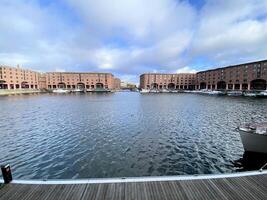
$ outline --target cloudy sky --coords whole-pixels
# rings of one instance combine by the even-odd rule
[[[216,67],[263,59],[267,59],[267,0],[0,0],[0,64],[15,66],[18,64],[25,68],[43,71],[101,71],[110,72],[124,80],[138,82],[140,73],[149,72],[193,72]]]

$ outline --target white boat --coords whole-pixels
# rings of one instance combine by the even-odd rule
[[[266,99],[267,95],[267,90],[265,91],[263,91],[257,94],[256,96],[259,97],[265,97]]]
[[[169,93],[169,90],[165,89],[163,89],[159,92],[165,93]]]
[[[261,123],[247,124],[243,125],[238,128],[241,138],[245,151],[249,152],[266,153],[267,155],[267,122],[263,122]]]
[[[159,90],[153,89],[148,92],[152,93],[159,93]]]
[[[225,94],[221,91],[214,90],[212,91],[208,91],[207,94],[212,95],[221,95]]]
[[[226,95],[231,96],[242,96],[243,95],[242,91],[230,91],[226,93],[228,94]]]
[[[247,92],[243,94],[245,97],[256,97],[258,95],[255,93],[251,93]]]
[[[187,93],[191,93],[193,92],[189,90],[185,90],[182,92]]]
[[[84,92],[84,89],[73,89],[75,90],[71,90],[74,92]]]
[[[141,95],[143,93],[149,93],[149,90],[147,89],[141,89],[140,91]]]
[[[53,93],[69,93],[71,91],[64,89],[57,89],[53,90]]]

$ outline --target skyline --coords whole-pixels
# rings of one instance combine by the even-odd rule
[[[124,80],[137,83],[140,74],[150,72],[170,73],[193,72],[235,64],[267,59],[267,0],[237,0],[233,2],[229,0],[224,1],[204,0],[193,1],[163,0],[148,0],[144,2],[140,0],[130,0],[126,2],[122,0],[108,1],[60,0],[56,1],[48,0],[29,0],[13,1],[1,0],[0,8],[2,12],[0,20],[0,64],[16,66],[18,64],[26,68],[41,71],[89,71],[110,72]]]

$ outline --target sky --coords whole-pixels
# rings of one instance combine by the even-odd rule
[[[258,60],[267,59],[267,0],[123,0],[0,0],[0,65],[19,66],[44,72],[53,71],[102,72],[110,72],[125,81],[138,83],[140,74],[149,72],[170,73],[195,72],[208,69]]]

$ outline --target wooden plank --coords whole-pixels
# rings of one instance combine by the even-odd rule
[[[219,189],[223,192],[225,196],[229,199],[237,200],[238,199],[242,200],[249,199],[253,199],[253,195],[252,195],[241,187],[240,183],[239,183],[236,185],[232,184],[230,181],[230,179],[215,179],[211,181],[220,188]]]
[[[106,199],[106,195],[108,187],[108,184],[98,184],[97,194],[96,195],[96,199],[102,200]]]
[[[82,199],[97,199],[98,185],[99,184],[90,184],[86,185],[86,186]]]
[[[50,199],[67,199],[65,200],[72,199],[81,199],[85,190],[86,186],[87,185],[62,185],[64,186],[63,188],[60,184],[55,190],[50,197]]]
[[[13,185],[15,186],[9,184],[7,185],[2,189],[5,191],[4,195],[0,197],[1,200],[4,199],[2,200],[11,199],[19,199],[24,198],[22,197],[33,189],[34,188],[32,188],[27,185]]]
[[[137,192],[138,194],[136,187],[136,183],[125,183],[125,190],[126,198],[124,199],[129,200],[134,200],[138,199],[137,196]]]
[[[55,185],[30,185],[31,190],[30,188],[29,192],[23,194],[23,196],[20,200],[36,199],[38,196],[38,199],[47,199],[48,196],[52,193],[55,188]]]
[[[131,200],[144,200],[157,199],[161,200],[168,199],[172,200],[181,199],[231,199],[235,200],[242,199],[256,200],[261,199],[267,200],[267,175],[258,175],[256,176],[225,178],[216,179],[194,180],[146,182],[118,183],[92,184],[81,184],[59,185],[33,185],[13,184],[9,184],[0,189],[0,200],[8,200],[12,199],[17,200],[27,200],[36,199],[40,200],[61,199],[73,199],[77,200],[84,199],[103,199],[118,200],[122,199]]]
[[[217,188],[213,187],[211,183],[207,180],[192,180],[188,181],[181,181],[181,183],[180,183],[184,189],[184,190],[186,194],[189,198],[190,199],[225,199],[225,196],[220,193]]]
[[[175,200],[173,193],[173,192],[170,187],[169,188],[168,182],[159,182],[159,190],[162,195],[164,198],[165,199]]]
[[[180,182],[176,181],[171,181],[173,182],[170,182],[172,192],[173,190],[174,192],[176,197],[178,197],[180,199],[189,199],[184,190],[183,187],[182,187]]]

